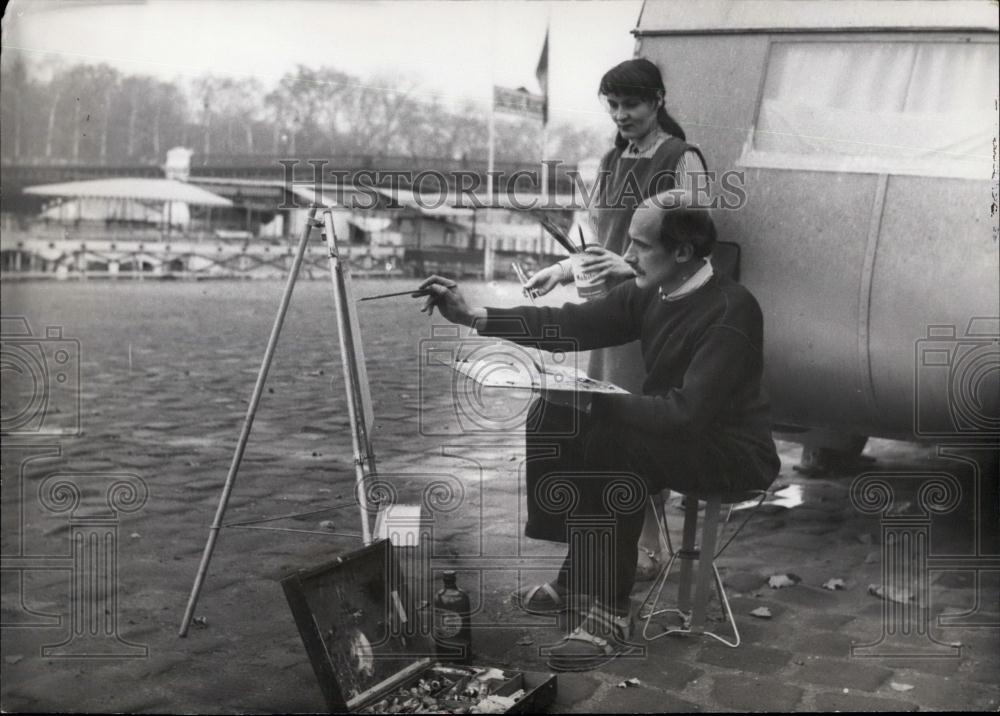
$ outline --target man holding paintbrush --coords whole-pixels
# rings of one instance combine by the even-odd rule
[[[554,335],[552,348],[564,349],[568,338],[582,351],[640,340],[646,374],[640,395],[577,394],[568,408],[565,393],[543,393],[549,411],[571,428],[560,437],[527,434],[527,537],[570,543],[567,557],[556,580],[516,592],[516,604],[529,613],[552,614],[590,605],[581,624],[550,652],[549,666],[558,670],[588,670],[629,651],[633,624],[630,599],[646,495],[655,490],[727,492],[766,488],[776,478],[780,465],[770,433],[769,408],[761,387],[763,321],[756,299],[743,287],[713,273],[706,259],[717,240],[709,209],[698,206],[688,192],[675,190],[646,199],[635,212],[629,228],[630,245],[623,257],[636,275],[599,299],[557,308],[485,308],[468,306],[455,282],[433,275],[419,286],[428,293],[423,309],[431,315],[436,307],[447,320],[475,328],[481,334],[546,348],[546,338]],[[613,545],[603,550],[600,535],[582,539],[567,532],[566,505],[552,505],[555,482],[576,492],[571,514],[612,525]]]

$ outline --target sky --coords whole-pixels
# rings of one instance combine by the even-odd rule
[[[269,86],[298,63],[314,67],[327,65],[364,78],[379,75],[405,79],[417,86],[417,93],[437,96],[450,105],[469,98],[487,105],[493,84],[539,91],[535,72],[546,31],[549,26],[550,109],[553,121],[598,128],[611,126],[595,92],[601,76],[608,68],[632,56],[635,42],[630,32],[635,26],[643,3],[639,0],[568,2],[365,0],[11,0],[3,20],[3,53],[18,53],[42,65],[48,61],[108,63],[124,72],[148,74],[167,79],[204,74],[255,76]]]

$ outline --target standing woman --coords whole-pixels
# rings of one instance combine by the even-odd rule
[[[602,78],[598,90],[617,129],[613,148],[602,159],[591,217],[600,245],[586,249],[591,258],[584,267],[604,278],[609,289],[636,275],[622,257],[629,245],[628,229],[633,213],[642,199],[676,188],[696,190],[696,175],[707,170],[701,151],[687,142],[685,132],[665,109],[665,88],[660,70],[648,59],[632,59],[613,67]],[[572,409],[546,404],[539,426],[527,432],[527,478],[529,491],[546,474],[559,471],[560,459],[551,456],[551,439],[543,436],[558,434],[573,424]],[[640,394],[646,372],[638,342],[590,352],[589,376],[614,383],[631,392]],[[658,532],[653,512],[648,509],[637,559],[638,579],[651,579],[656,572],[655,555],[659,550]],[[573,282],[571,262],[567,259],[537,272],[525,285],[544,296],[558,285]],[[521,605],[530,611],[548,611],[550,601],[558,603],[564,588],[565,573],[560,573],[560,580],[542,591],[528,590],[520,596]],[[552,531],[549,536],[528,534],[543,539],[558,539]]]
[[[634,209],[642,199],[674,188],[693,189],[696,174],[705,172],[705,162],[700,150],[687,142],[684,131],[665,109],[665,88],[659,68],[646,58],[624,61],[610,70],[602,78],[599,91],[617,128],[614,146],[601,160],[595,206],[590,211],[600,245],[586,249],[591,258],[585,265],[589,271],[597,272],[610,288],[635,276],[622,257],[629,244],[627,233]],[[632,392],[640,392],[645,373],[637,342],[626,346],[592,352],[589,374],[593,378],[612,381]],[[567,259],[537,272],[525,285],[543,296],[560,284],[572,283],[571,262]]]

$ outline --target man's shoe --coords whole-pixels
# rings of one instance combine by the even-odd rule
[[[619,615],[595,603],[580,625],[559,643],[549,651],[548,667],[556,671],[587,671],[600,667],[618,656],[636,653],[638,648],[629,642],[634,631],[634,622],[629,614]]]

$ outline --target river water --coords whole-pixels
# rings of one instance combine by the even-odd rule
[[[145,430],[151,425],[183,423],[192,429],[185,439],[216,437],[224,443],[236,435],[258,371],[283,288],[283,281],[106,281],[50,282],[8,282],[2,286],[4,329],[3,411],[5,431],[73,433],[82,430],[88,442],[112,440],[131,429]],[[428,432],[444,434],[464,432],[453,406],[456,388],[451,371],[426,360],[427,353],[470,336],[467,329],[458,331],[436,315],[431,320],[418,310],[423,300],[404,296],[357,304],[375,414],[384,430],[392,425],[391,448]],[[329,281],[302,281],[297,285],[279,343],[255,432],[291,433],[290,439],[302,441],[305,427],[320,433],[345,423],[346,410],[332,291]],[[510,306],[523,302],[517,284],[470,282],[462,286],[471,303]],[[363,279],[352,282],[355,297],[406,290],[416,285],[414,279]],[[484,397],[508,418],[524,408],[524,396],[494,394]],[[554,305],[573,298],[570,286],[553,292],[544,302]],[[392,419],[419,413],[417,424]],[[199,432],[198,426],[215,426]]]

